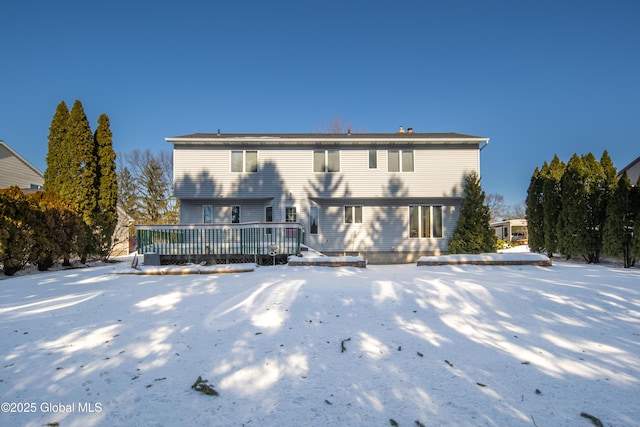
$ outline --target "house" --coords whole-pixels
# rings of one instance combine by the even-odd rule
[[[42,188],[44,183],[44,176],[39,170],[15,151],[7,144],[0,139],[0,188],[6,188],[14,186],[18,186],[24,192],[34,191]]]
[[[640,176],[640,157],[636,158],[636,159],[619,171],[618,176],[621,178],[626,171],[632,185],[636,185]]]
[[[522,245],[528,243],[528,226],[527,219],[510,219],[508,220],[499,221],[489,224],[494,230],[498,239],[503,240],[511,244],[517,244]]]
[[[180,201],[180,224],[296,223],[302,227],[305,245],[329,255],[361,255],[371,263],[412,262],[422,255],[446,253],[459,215],[465,176],[472,172],[480,173],[480,152],[489,142],[489,138],[453,133],[419,133],[403,129],[399,132],[379,134],[354,133],[336,134],[245,134],[201,133],[165,138],[173,145],[175,197]]]

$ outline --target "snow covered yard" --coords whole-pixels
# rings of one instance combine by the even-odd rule
[[[405,265],[336,268],[284,266],[256,267],[253,272],[191,275],[134,275],[112,274],[129,268],[129,263],[0,279],[0,391],[2,406],[0,425],[13,426],[132,426],[391,426],[592,426],[592,415],[606,426],[640,426],[640,270],[557,262],[551,267],[519,266],[455,266],[421,267]],[[199,375],[217,395],[206,394],[192,388]]]

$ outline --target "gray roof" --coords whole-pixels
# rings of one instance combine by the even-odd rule
[[[196,133],[180,136],[164,138],[175,145],[211,145],[228,145],[250,143],[256,145],[305,145],[328,144],[342,144],[346,143],[355,145],[374,144],[452,144],[478,144],[482,142],[488,143],[489,138],[449,132],[445,133],[413,133],[406,132],[402,133],[294,133],[236,134],[214,133]]]

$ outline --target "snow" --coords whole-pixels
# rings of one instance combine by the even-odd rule
[[[433,267],[410,265],[371,265],[364,267],[251,266],[253,271],[209,271],[205,274],[131,274],[130,259],[117,264],[25,275],[0,280],[0,394],[3,401],[0,426],[39,426],[57,422],[61,426],[383,426],[395,423],[405,426],[503,426],[592,426],[592,421],[580,413],[598,418],[606,426],[640,426],[640,270],[609,265],[590,265],[554,260],[553,267],[452,265]],[[218,395],[208,395],[192,388],[199,375]]]
[[[522,251],[516,247],[509,250],[505,250],[500,253],[466,254],[460,254],[436,256],[423,256],[419,258],[418,265],[464,264],[537,264],[546,263],[551,264],[550,258],[543,254]]]

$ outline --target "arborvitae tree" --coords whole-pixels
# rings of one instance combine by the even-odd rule
[[[586,229],[587,233],[587,251],[583,256],[589,263],[599,263],[602,252],[603,231],[606,215],[606,205],[615,184],[610,182],[607,178],[600,162],[590,153],[583,157],[585,166],[588,173],[585,187],[587,198],[589,212],[587,225]]]
[[[112,237],[118,221],[117,207],[118,195],[116,171],[116,157],[112,143],[112,133],[110,129],[110,122],[107,114],[101,114],[98,120],[98,126],[94,135],[94,143],[97,150],[97,166],[96,187],[98,188],[97,201],[97,208],[94,215],[94,232],[97,238],[98,250],[102,257],[107,257],[112,246],[111,243]]]
[[[602,231],[604,223],[604,216],[602,212],[604,204],[603,199],[604,173],[599,163],[591,153],[580,158],[575,153],[568,164],[562,179],[562,209],[560,213],[558,227],[558,249],[567,256],[580,255],[589,263],[595,263],[599,262],[602,246]]]
[[[562,208],[558,220],[557,230],[558,242],[558,251],[569,257],[583,253],[585,245],[577,240],[580,235],[584,234],[584,229],[586,221],[587,210],[586,201],[583,193],[584,189],[584,166],[581,158],[575,153],[567,164],[567,168],[564,173],[561,181],[562,191]]]
[[[527,193],[526,206],[526,212],[528,228],[528,244],[531,250],[537,252],[541,252],[545,250],[545,235],[543,201],[543,188],[544,181],[541,175],[541,171],[537,167],[531,178]],[[541,169],[545,170],[549,168],[546,161]]]
[[[82,105],[80,101],[76,100],[71,110],[65,140],[68,148],[74,155],[69,166],[74,173],[73,179],[64,187],[63,198],[69,200],[73,207],[77,207],[88,227],[85,247],[79,247],[79,254],[82,262],[86,261],[86,257],[97,252],[92,230],[94,226],[95,219],[94,214],[97,208],[97,198],[98,190],[96,186],[97,178],[97,151],[95,147],[94,138]]]
[[[449,253],[453,254],[460,253],[468,253],[472,254],[492,252],[496,252],[496,235],[490,225],[491,216],[489,207],[485,205],[485,194],[481,187],[480,180],[477,173],[473,172],[465,177],[465,187],[459,217],[456,228],[449,243]]]
[[[631,190],[631,199],[632,211],[633,211],[635,220],[633,226],[633,238],[631,247],[632,255],[634,258],[634,260],[640,258],[640,176],[639,176],[635,185]]]
[[[49,129],[50,131],[48,141],[48,150],[46,158],[47,167],[44,174],[44,188],[59,193],[63,185],[70,177],[69,163],[71,154],[66,148],[65,143],[65,138],[69,116],[69,111],[64,100],[57,107]]]
[[[632,193],[632,187],[629,179],[625,171],[623,176],[618,182],[618,184],[607,206],[607,215],[604,227],[603,244],[603,254],[622,258],[624,267],[628,268],[633,265],[635,258],[633,250],[634,225],[637,219]]]
[[[543,167],[542,176],[543,174],[542,196],[544,232],[544,246],[547,253],[551,257],[557,250],[557,223],[561,208],[561,179],[566,169],[566,165],[560,161],[556,154],[546,169]]]
[[[67,140],[75,156],[73,160],[72,167],[76,175],[73,183],[75,186],[70,192],[71,198],[79,208],[85,221],[89,226],[93,226],[93,214],[97,208],[97,196],[98,190],[96,186],[97,178],[97,152],[93,135],[81,102],[76,100],[71,110],[68,125]]]

